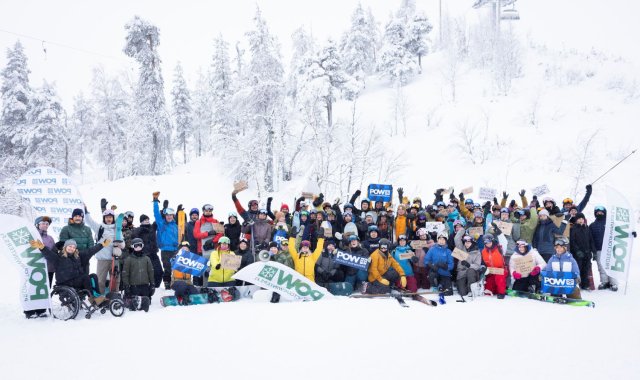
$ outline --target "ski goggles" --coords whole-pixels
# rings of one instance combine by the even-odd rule
[[[595,207],[594,210],[595,211],[600,211],[605,212],[606,210],[604,206],[599,205]]]
[[[210,212],[211,212],[215,209],[214,208],[213,206],[209,204],[205,204],[203,207],[203,211]]]
[[[517,246],[528,246],[528,243],[527,242],[523,240],[520,240],[516,242]]]
[[[164,215],[171,215],[175,214],[175,210],[172,208],[167,208],[166,210],[165,208]]]
[[[254,206],[258,206],[258,204],[257,200],[252,200],[249,202],[249,206],[251,207]]]
[[[135,243],[137,244],[133,244],[133,248],[135,249],[136,248],[140,248],[140,249],[144,247],[144,244],[142,243]]]
[[[228,215],[228,217],[233,217],[237,218],[238,216],[236,212],[230,212]]]
[[[473,238],[472,237],[467,235],[468,236],[464,236],[463,239],[464,242],[473,242]]]
[[[128,211],[123,214],[128,218],[134,218],[135,215],[134,214],[132,211]]]

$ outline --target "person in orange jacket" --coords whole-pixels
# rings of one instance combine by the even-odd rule
[[[486,277],[485,290],[489,291],[493,294],[497,294],[497,299],[504,299],[506,292],[506,279],[509,272],[505,266],[504,253],[503,247],[506,246],[506,239],[499,228],[493,222],[494,231],[498,238],[491,234],[485,234],[483,237],[484,247],[482,251],[482,259],[484,264],[488,269]],[[491,268],[498,270],[502,269],[503,274],[495,273],[491,273]]]
[[[365,292],[371,294],[384,294],[390,292],[390,283],[396,283],[399,279],[402,287],[406,289],[407,283],[405,273],[399,263],[393,257],[390,253],[391,243],[388,239],[381,239],[379,248],[372,253],[370,257],[371,261],[369,268],[369,272],[368,279],[369,283]]]

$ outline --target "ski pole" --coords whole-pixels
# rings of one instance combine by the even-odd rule
[[[629,157],[636,152],[637,148],[636,150],[633,150],[632,152],[617,163],[603,174],[595,180],[591,182],[591,186],[592,185],[603,177],[617,166]]]

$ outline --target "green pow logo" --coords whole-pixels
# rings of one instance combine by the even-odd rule
[[[629,223],[629,210],[627,209],[616,207],[615,218],[616,221],[620,222]]]
[[[278,271],[278,269],[274,267],[267,265],[265,265],[265,266],[258,275],[258,276],[270,281],[275,277]]]
[[[19,229],[8,233],[8,235],[11,240],[16,247],[22,246],[23,245],[28,244],[32,237],[27,228],[23,227]]]

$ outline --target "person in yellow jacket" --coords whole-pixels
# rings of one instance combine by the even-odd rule
[[[388,239],[381,239],[379,243],[379,248],[372,253],[370,257],[371,261],[369,268],[369,272],[368,279],[369,283],[365,292],[371,294],[384,294],[390,292],[390,284],[395,284],[400,278],[401,288],[406,288],[407,282],[404,271],[400,265],[393,257],[390,253],[391,243]]]
[[[224,236],[219,239],[217,249],[211,253],[210,262],[210,273],[208,279],[208,287],[229,287],[235,285],[235,280],[231,277],[235,274],[236,270],[225,269],[221,267],[221,262],[224,255],[235,255],[234,251],[230,251],[230,238]]]
[[[300,250],[296,250],[296,239],[293,237],[289,237],[289,250],[294,263],[295,270],[310,280],[315,282],[315,265],[322,252],[324,245],[324,238],[319,237],[316,244],[316,249],[311,253],[311,243],[307,240],[303,240],[300,244]]]

